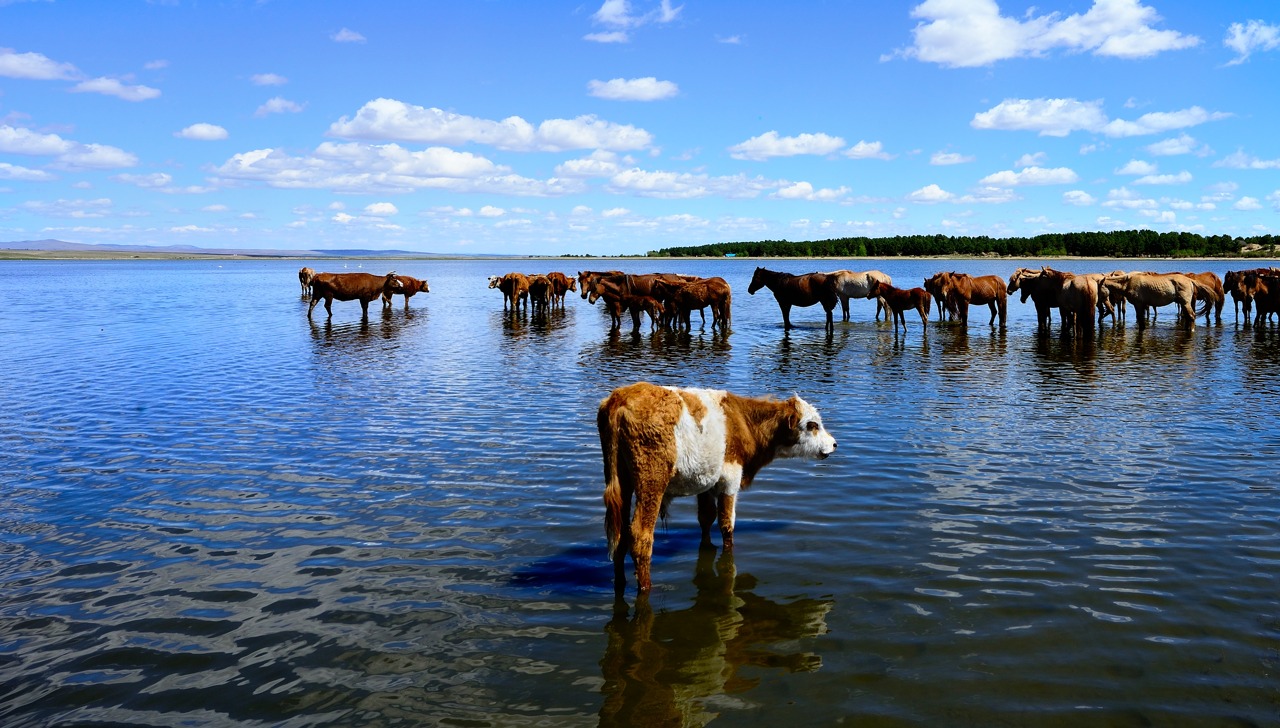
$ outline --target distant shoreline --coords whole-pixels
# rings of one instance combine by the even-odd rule
[[[304,261],[327,260],[339,261],[352,260],[403,260],[426,261],[471,260],[492,262],[530,260],[632,261],[637,260],[660,261],[683,260],[709,261],[714,260],[733,261],[872,260],[956,260],[969,261],[1032,260],[1056,261],[1067,260],[1187,261],[1236,261],[1247,262],[1276,260],[1274,258],[1233,256],[1227,257],[1144,257],[1034,256],[1012,257],[982,256],[901,256],[879,257],[864,256],[840,257],[763,256],[759,257],[673,256],[451,256],[434,255],[374,256],[322,256],[266,254],[262,255],[210,253],[56,250],[0,249],[0,261],[88,261],[163,260],[272,261],[291,260]]]

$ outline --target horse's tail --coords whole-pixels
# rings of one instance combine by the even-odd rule
[[[1197,317],[1207,315],[1212,305],[1216,303],[1219,299],[1217,292],[1211,287],[1193,280],[1195,287],[1195,298],[1199,298],[1204,301],[1204,305],[1202,309],[1196,312]]]

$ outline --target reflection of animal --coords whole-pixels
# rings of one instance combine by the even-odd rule
[[[317,273],[313,268],[303,266],[299,271],[298,275],[302,290],[302,294],[307,295],[310,290],[311,279]]]
[[[793,328],[788,315],[792,306],[807,307],[820,302],[826,314],[826,327],[828,331],[834,331],[833,310],[839,298],[835,284],[835,278],[825,273],[812,273],[800,275],[773,271],[757,266],[747,292],[752,295],[762,287],[768,287],[774,295],[781,310],[785,329]]]
[[[404,300],[406,311],[409,307],[409,299],[418,292],[426,293],[430,292],[428,284],[426,280],[403,275],[397,275],[402,287],[400,291],[404,296]],[[384,292],[382,298],[384,308],[390,308],[392,301],[392,294]]]
[[[311,280],[312,297],[308,310],[308,318],[321,298],[325,300],[325,308],[331,318],[332,314],[331,302],[335,299],[342,301],[360,300],[363,316],[367,319],[369,303],[383,295],[389,295],[401,292],[402,286],[399,279],[393,271],[383,276],[365,273],[315,273]]]
[[[896,333],[898,328],[898,323],[901,322],[904,332],[906,331],[905,310],[916,310],[919,314],[923,325],[927,325],[932,299],[930,293],[923,288],[901,289],[879,281],[874,281],[871,288],[872,295],[882,298],[886,303],[891,313]]]
[[[930,288],[927,280],[925,288],[935,297],[939,297],[939,312],[946,310],[954,312],[962,325],[967,325],[968,310],[970,305],[987,305],[992,313],[988,325],[994,325],[998,315],[1001,327],[1005,326],[1007,318],[1007,293],[1004,282],[1000,277],[993,275],[974,277],[964,273],[945,272],[934,275],[929,281],[935,281],[936,290]]]
[[[810,639],[828,633],[827,616],[834,605],[833,600],[802,597],[776,601],[752,592],[753,577],[736,573],[732,552],[718,556],[709,548],[699,552],[692,580],[696,591],[689,606],[681,608],[665,604],[655,610],[644,594],[635,600],[634,617],[623,600],[616,601],[612,619],[606,624],[607,646],[600,660],[603,704],[600,711],[600,726],[705,726],[717,717],[715,701],[743,692],[766,675],[816,671],[822,668],[822,656],[806,650]]]
[[[625,558],[629,551],[635,565],[637,585],[642,592],[651,588],[650,567],[655,525],[673,497],[696,495],[703,543],[710,546],[710,526],[718,519],[724,550],[732,550],[737,494],[749,486],[760,469],[777,457],[825,458],[835,450],[836,441],[824,428],[818,411],[797,396],[784,401],[741,397],[725,391],[663,387],[643,382],[617,388],[598,407],[597,421],[603,457],[605,484],[605,525],[610,554],[615,566],[615,587],[625,588]]]
[[[1108,291],[1119,290],[1134,307],[1140,330],[1145,327],[1147,319],[1147,308],[1172,304],[1178,305],[1185,328],[1193,328],[1196,316],[1191,304],[1198,294],[1210,299],[1215,295],[1212,290],[1201,283],[1181,274],[1132,273],[1114,274],[1104,276],[1101,286]]]
[[[885,283],[892,283],[891,277],[877,270],[871,270],[863,272],[856,272],[848,270],[837,270],[828,274],[835,278],[835,285],[842,309],[842,317],[844,321],[850,321],[849,298],[868,299],[873,298],[870,293],[870,286],[872,281],[879,280]],[[877,299],[877,305],[876,318],[878,318],[883,302]]]

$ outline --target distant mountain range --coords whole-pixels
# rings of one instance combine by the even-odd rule
[[[184,245],[172,246],[158,246],[73,243],[54,239],[0,242],[0,250],[61,251],[72,251],[110,253],[159,253],[195,255],[219,255],[257,257],[320,258],[390,258],[413,257],[460,257],[491,258],[514,257],[501,255],[471,255],[463,256],[418,251],[349,249],[333,250],[300,250],[205,248]]]

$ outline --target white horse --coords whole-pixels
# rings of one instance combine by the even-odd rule
[[[836,277],[836,288],[842,308],[843,321],[849,321],[849,298],[855,298],[866,299],[875,297],[870,294],[872,281],[878,281],[887,285],[892,285],[891,277],[878,270],[871,270],[863,272],[856,272],[848,270],[837,270],[827,274]],[[882,309],[888,318],[888,308],[883,299],[877,298],[877,305],[875,318],[878,322]]]

